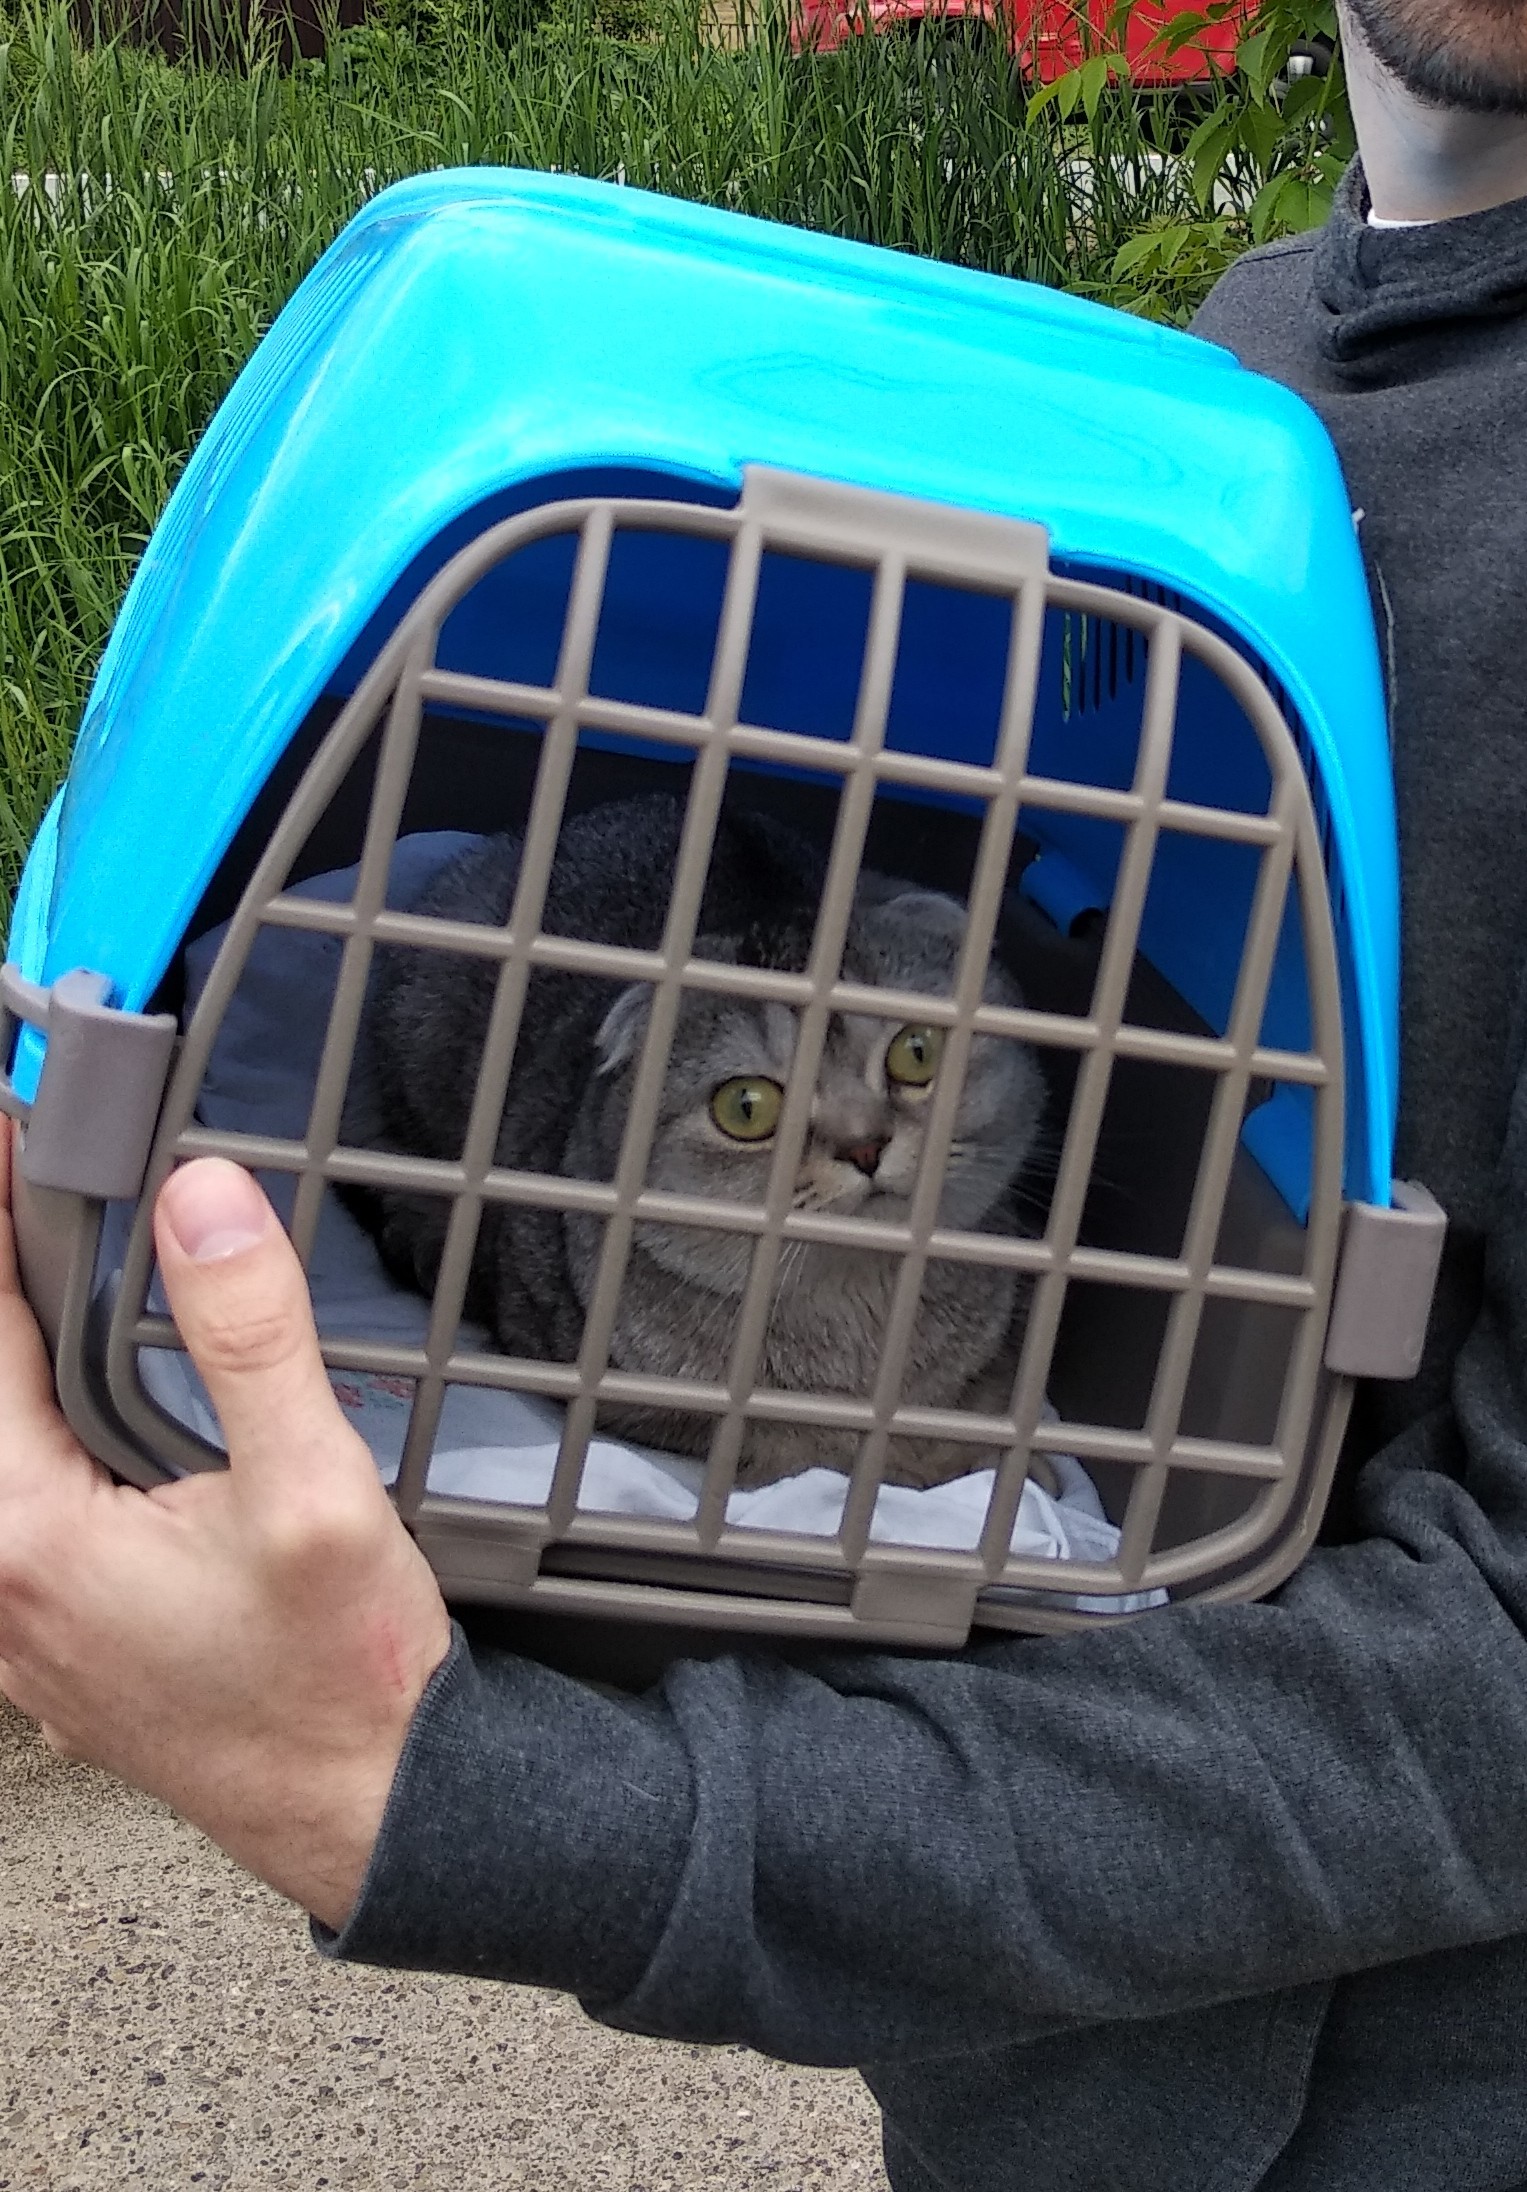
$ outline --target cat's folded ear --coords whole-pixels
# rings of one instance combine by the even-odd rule
[[[876,924],[883,929],[894,927],[910,938],[920,941],[939,939],[957,948],[963,939],[967,919],[966,908],[957,900],[945,894],[926,889],[892,885],[886,897],[875,908]]]
[[[647,1025],[652,991],[647,984],[634,984],[621,992],[607,1013],[596,1035],[597,1073],[607,1075],[616,1072],[639,1052]]]

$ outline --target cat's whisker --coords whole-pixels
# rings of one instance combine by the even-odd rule
[[[786,1244],[780,1260],[776,1282],[775,1307],[781,1306],[796,1289],[804,1273],[808,1243],[804,1241],[795,1241]]]
[[[1014,1202],[1036,1208],[1048,1209],[1053,1198],[1047,1187],[1041,1183],[1035,1183],[1021,1175],[1012,1184],[1010,1192]]]
[[[741,1291],[737,1294],[717,1293],[713,1295],[704,1315],[693,1325],[690,1337],[690,1360],[694,1374],[706,1380],[718,1382],[724,1380],[727,1373],[731,1350],[731,1332],[735,1324]]]

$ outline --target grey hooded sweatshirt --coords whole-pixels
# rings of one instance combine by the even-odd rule
[[[1420,231],[1374,232],[1356,169],[1325,231],[1251,255],[1205,306],[1199,329],[1308,396],[1329,425],[1352,488],[1389,670],[1402,840],[1405,956],[1400,1171],[1427,1181],[1454,1220],[1443,1295],[1422,1377],[1367,1397],[1327,1539],[1270,1602],[1165,1610],[1103,1633],[981,1643],[945,1659],[842,1653],[682,1662],[640,1703],[624,1705],[511,1653],[457,1644],[418,1709],[362,1896],[334,1952],[379,1963],[495,1976],[570,1990],[595,2017],[632,2031],[750,2045],[794,2061],[860,2066],[881,2103],[895,2192],[1251,2192],[1504,2192],[1527,2185],[1527,1091],[1519,994],[1527,934],[1527,202]]]

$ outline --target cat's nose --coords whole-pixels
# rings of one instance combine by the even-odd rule
[[[843,1160],[852,1164],[868,1177],[873,1177],[890,1137],[878,1137],[840,1146],[838,1153]]]

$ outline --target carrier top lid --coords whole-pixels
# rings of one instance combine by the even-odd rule
[[[83,722],[66,796],[33,856],[11,947],[33,980],[85,965],[106,972],[129,1008],[149,998],[250,799],[381,603],[435,540],[479,506],[558,474],[664,473],[678,496],[735,493],[745,463],[760,463],[1039,521],[1067,565],[1125,569],[1169,588],[1244,640],[1291,697],[1321,770],[1351,947],[1376,1002],[1363,1041],[1368,1100],[1379,1122],[1393,1118],[1397,884],[1384,711],[1367,591],[1339,469],[1320,423],[1300,401],[1208,344],[1045,289],[574,178],[478,168],[431,175],[386,190],[353,220],[280,316],[207,430],[153,535],[105,653]]]

